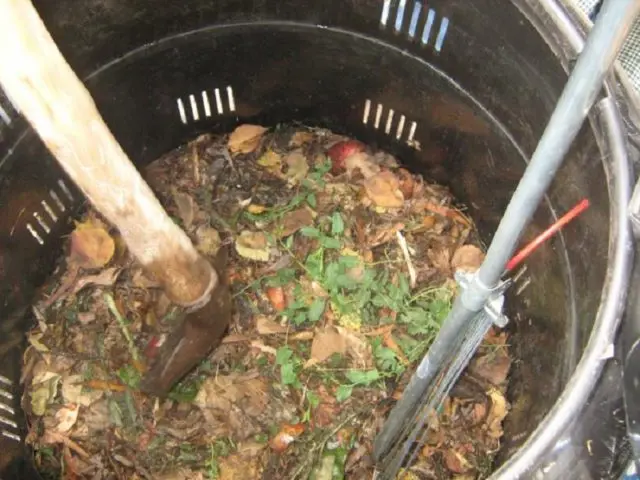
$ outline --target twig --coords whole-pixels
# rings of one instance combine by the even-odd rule
[[[72,450],[82,457],[86,459],[90,458],[89,453],[68,437],[60,433],[52,431],[47,431],[42,438],[42,442],[46,444],[54,444],[59,443],[67,446],[71,450]]]
[[[400,231],[396,231],[396,236],[398,243],[402,251],[404,258],[406,262],[410,279],[410,285],[412,289],[416,286],[417,277],[416,272],[411,260],[410,255],[406,241],[404,237]]]
[[[110,382],[106,381],[93,379],[85,383],[85,386],[94,390],[101,390],[117,392],[125,392],[127,389],[127,387],[123,385],[114,382]]]
[[[113,296],[109,293],[105,293],[104,298],[110,311],[114,316],[118,322],[119,325],[127,342],[130,353],[133,359],[136,363],[140,363],[140,358],[136,347],[130,332],[126,324],[125,320],[120,313],[115,303]]]
[[[199,157],[198,152],[197,145],[194,145],[192,149],[192,154],[191,156],[193,164],[193,168],[194,180],[197,186],[201,186],[201,178],[199,170]]]

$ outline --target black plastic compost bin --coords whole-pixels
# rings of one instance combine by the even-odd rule
[[[193,0],[177,2],[154,0],[38,0],[34,2],[68,61],[87,85],[107,123],[132,159],[141,165],[205,132],[227,132],[240,123],[252,122],[267,125],[295,121],[331,128],[393,152],[413,170],[451,187],[489,240],[559,95],[583,37],[572,16],[553,0],[434,0],[427,2],[408,0]],[[631,178],[623,127],[626,104],[615,83],[609,83],[578,138],[527,235],[531,237],[585,196],[593,206],[563,233],[530,258],[509,296],[513,352],[516,358],[508,397],[512,405],[495,478],[610,478],[626,456],[617,370],[605,367],[627,289],[631,242],[625,218]],[[81,209],[83,199],[6,97],[0,96],[0,396],[0,464],[2,479],[33,478],[30,453],[22,444],[26,427],[19,407],[21,358],[25,331],[33,321],[29,304],[35,287],[46,279],[70,229],[69,217]]]

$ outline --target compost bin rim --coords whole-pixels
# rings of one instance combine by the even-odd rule
[[[623,308],[626,289],[622,287],[628,279],[632,254],[629,229],[626,220],[628,200],[630,196],[630,179],[627,155],[622,147],[624,140],[619,128],[623,128],[619,111],[612,98],[611,92],[615,91],[610,80],[605,89],[611,95],[602,101],[590,116],[590,123],[601,124],[606,132],[596,133],[603,153],[611,153],[610,159],[605,155],[605,170],[609,180],[610,212],[609,247],[607,276],[603,290],[601,304],[589,341],[581,360],[562,394],[537,428],[519,449],[491,478],[513,478],[522,476],[537,463],[570,422],[576,419],[598,379],[605,361],[603,357],[605,349],[610,346],[619,322],[619,317]],[[585,41],[566,11],[553,7],[557,4],[552,0],[514,0],[515,3],[547,42],[566,69],[571,55],[579,51]],[[561,44],[551,32],[564,30],[567,38],[573,39],[569,45]],[[547,12],[553,11],[555,15],[550,22],[536,23],[545,7]],[[89,79],[111,63],[110,61],[84,78]],[[13,144],[18,144],[31,129],[27,128]],[[7,158],[11,155],[13,148],[7,151]],[[365,36],[369,40],[378,40],[374,37]],[[564,55],[560,55],[557,50],[563,50]],[[437,70],[449,78],[443,70]],[[566,394],[571,389],[571,398]],[[317,28],[326,28],[318,24]],[[159,42],[152,42],[147,47]]]
[[[625,136],[626,130],[615,97],[616,87],[609,78],[605,84],[606,96],[595,105],[588,118],[592,126],[601,126],[605,134],[600,134],[594,129],[601,151],[611,199],[610,208],[609,241],[607,277],[602,291],[600,304],[590,336],[579,363],[555,404],[523,444],[490,478],[494,479],[521,478],[537,466],[544,473],[545,465],[537,465],[542,457],[566,429],[577,419],[600,377],[606,361],[613,356],[614,341],[624,309],[634,252],[628,217],[628,205],[631,195],[631,174]],[[568,60],[577,56],[584,46],[585,36],[572,21],[567,11],[552,0],[517,0],[516,4],[550,46],[556,55],[563,63],[563,67],[568,70]],[[562,31],[566,39],[573,39],[568,45],[559,45],[551,29]],[[547,21],[542,23],[534,21],[539,15],[536,11],[552,12]]]

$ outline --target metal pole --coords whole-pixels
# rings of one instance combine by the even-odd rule
[[[443,360],[455,341],[458,331],[483,308],[499,281],[509,260],[516,248],[521,235],[535,212],[602,87],[604,80],[617,56],[636,17],[640,12],[640,0],[606,0],[591,32],[527,168],[503,216],[489,248],[486,258],[466,289],[459,295],[436,340],[427,353],[407,387],[403,396],[391,412],[374,445],[374,455],[378,461],[385,455],[402,430],[408,416],[442,367]]]

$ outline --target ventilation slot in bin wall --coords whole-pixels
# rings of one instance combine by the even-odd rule
[[[431,45],[437,53],[442,51],[447,34],[450,22],[448,17],[443,16],[439,16],[433,8],[429,8],[420,1],[416,0],[398,0],[397,5],[391,0],[384,0],[380,20],[382,29],[393,28],[394,32],[400,34],[406,34],[409,39],[419,41],[421,45],[426,46]]]

